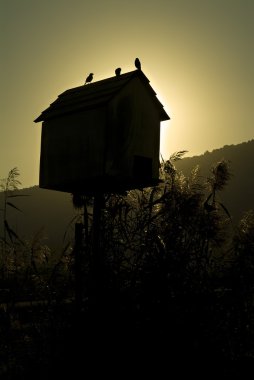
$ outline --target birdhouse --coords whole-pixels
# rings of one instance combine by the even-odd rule
[[[42,122],[40,166],[39,187],[73,193],[92,194],[96,192],[115,192],[137,188],[152,186],[158,183],[159,173],[160,122],[170,119],[158,99],[147,78],[140,69],[127,73],[70,89],[62,93],[34,122]]]

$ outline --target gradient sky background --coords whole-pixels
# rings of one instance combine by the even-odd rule
[[[0,178],[6,177],[11,168],[18,166],[22,187],[38,185],[41,125],[32,121],[61,93],[69,88],[82,85],[87,75],[94,72],[94,82],[114,75],[114,69],[120,65],[123,73],[134,70],[134,58],[140,57],[142,69],[172,120],[161,123],[161,152],[165,160],[177,150],[188,150],[187,156],[198,155],[226,145],[236,144],[254,139],[254,0],[52,0],[0,0],[1,86],[0,139]]]

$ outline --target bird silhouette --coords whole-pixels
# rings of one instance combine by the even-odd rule
[[[135,67],[139,70],[141,70],[141,63],[138,57],[137,59],[136,57],[135,62]]]
[[[119,66],[115,71],[116,76],[119,76],[121,73],[121,69]]]
[[[93,75],[95,74],[91,73],[87,76],[85,83],[86,85],[86,83],[90,83],[93,79]]]

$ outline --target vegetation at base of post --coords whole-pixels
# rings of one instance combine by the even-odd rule
[[[247,212],[236,227],[231,220],[230,211],[218,198],[230,179],[231,175],[229,163],[223,160],[212,166],[209,178],[201,179],[198,166],[194,168],[188,178],[176,170],[174,162],[186,153],[182,151],[174,154],[167,160],[161,162],[161,183],[155,187],[129,191],[125,195],[105,194],[102,209],[99,245],[103,259],[101,275],[102,308],[108,312],[102,314],[101,323],[105,330],[131,336],[135,340],[135,336],[145,332],[153,336],[163,336],[171,353],[176,350],[180,340],[189,355],[203,352],[231,363],[246,358],[254,359],[254,210]],[[55,358],[66,355],[61,349],[62,335],[73,331],[75,324],[75,314],[72,302],[75,298],[75,237],[65,231],[62,251],[57,254],[44,244],[41,230],[30,241],[19,238],[13,229],[9,230],[5,222],[0,255],[0,297],[1,331],[5,332],[2,345],[8,346],[9,364],[0,361],[0,375],[9,371],[26,372],[28,364],[23,361],[21,350],[38,365],[49,366],[52,338],[56,349]],[[83,230],[81,267],[82,325],[80,329],[86,338],[91,327],[87,321],[90,305],[93,220],[92,210],[93,198],[72,195],[73,203],[77,211],[77,217],[70,222],[69,229],[78,221],[83,223]],[[17,208],[9,200],[19,183],[17,179],[18,172],[15,168],[1,184],[1,189],[7,193],[3,207],[3,221],[7,221],[7,206]],[[39,344],[43,348],[36,357],[33,348]],[[20,332],[27,338],[20,342]],[[13,332],[11,341],[7,332]]]

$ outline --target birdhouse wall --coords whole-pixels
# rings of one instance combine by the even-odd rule
[[[139,186],[151,184],[153,180],[158,179],[159,173],[160,121],[158,111],[149,95],[142,84],[139,78],[133,80],[113,99],[109,105],[108,118],[109,116],[108,129],[108,136],[112,137],[107,140],[106,166],[106,174],[110,176],[124,176],[129,179],[130,187],[137,187],[139,181]]]
[[[45,121],[42,126],[40,167],[40,179],[39,183],[40,187],[70,192],[76,191],[82,188],[91,186],[91,179],[95,177],[98,178],[103,176],[104,166],[105,136],[106,110],[104,106],[99,109],[93,110],[88,110],[63,116]]]
[[[69,192],[94,193],[98,191],[111,192],[155,185],[159,178],[160,123],[162,119],[161,108],[156,100],[154,91],[147,85],[146,78],[141,75],[133,75],[116,91],[111,94],[113,82],[109,82],[107,91],[109,91],[110,97],[102,92],[106,90],[105,83],[97,87],[91,93],[91,98],[81,98],[82,89],[65,94],[59,99],[60,107],[57,102],[50,113],[46,114],[42,127],[39,187]],[[92,84],[84,88],[85,92],[89,93]],[[75,107],[77,102],[79,108]],[[82,112],[79,107],[83,107]]]

